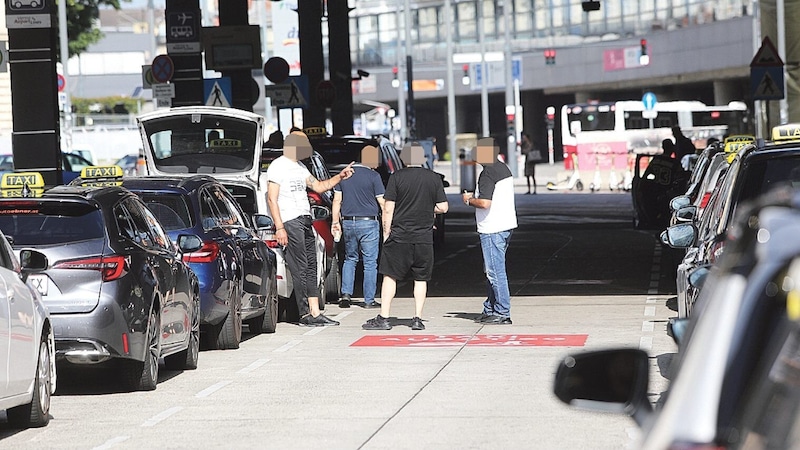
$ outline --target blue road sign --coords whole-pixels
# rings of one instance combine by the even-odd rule
[[[784,70],[783,66],[751,66],[751,73],[750,82],[752,99],[756,100],[780,100],[784,98]]]
[[[212,106],[231,107],[232,95],[232,86],[230,77],[220,77],[222,78],[204,79],[204,104],[207,106]]]
[[[652,92],[647,92],[643,95],[642,100],[642,102],[645,109],[646,110],[650,110],[654,109],[655,105],[657,104],[657,100],[656,95]]]
[[[153,78],[160,83],[166,83],[171,79],[174,73],[174,64],[170,56],[166,55],[158,55],[153,60],[151,67]]]

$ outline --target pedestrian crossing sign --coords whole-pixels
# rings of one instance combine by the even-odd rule
[[[273,106],[280,108],[307,108],[309,96],[308,91],[308,81],[306,76],[301,75],[299,76],[291,76],[283,83],[272,85],[266,85],[265,90],[266,96],[270,98]]]
[[[784,98],[784,77],[783,66],[753,66],[751,69],[751,92],[754,100],[780,100]]]
[[[204,97],[206,106],[210,106],[231,107],[232,91],[230,77],[220,77],[222,78],[204,79]]]

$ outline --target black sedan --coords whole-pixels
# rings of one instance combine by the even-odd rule
[[[86,366],[116,364],[127,387],[136,390],[154,390],[158,381],[159,359],[163,357],[168,368],[195,369],[198,364],[200,303],[197,278],[182,259],[182,253],[199,250],[203,242],[196,235],[180,235],[176,248],[156,218],[136,195],[118,186],[83,187],[79,186],[58,186],[44,192],[39,197],[13,198],[41,190],[25,181],[34,179],[33,175],[6,174],[3,188],[23,188],[17,192],[4,190],[0,205],[0,228],[11,241],[16,252],[33,247],[47,257],[48,265],[45,270],[29,276],[28,280],[39,292],[51,315],[54,330],[57,362]]]

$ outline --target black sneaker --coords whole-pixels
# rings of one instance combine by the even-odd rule
[[[351,304],[351,296],[348,294],[342,294],[342,296],[339,302],[339,307],[342,308],[350,308]]]
[[[324,326],[321,324],[316,322],[315,318],[310,314],[306,314],[300,318],[299,323],[297,323],[301,326],[310,327]]]
[[[422,321],[419,317],[413,317],[411,325],[411,329],[414,330],[423,330],[426,328],[425,327]]]
[[[370,303],[365,303],[363,307],[367,309],[371,309],[380,308],[381,306],[380,302],[374,301]]]
[[[494,315],[492,315],[485,318],[480,321],[481,324],[496,325],[511,325],[512,323],[510,317],[506,317]]]
[[[362,325],[362,329],[369,330],[388,330],[392,329],[392,325],[389,323],[388,319],[383,317],[379,313],[376,317],[368,320]]]
[[[317,325],[318,326],[336,326],[340,325],[340,322],[331,319],[322,314],[321,314],[316,317],[312,319]]]

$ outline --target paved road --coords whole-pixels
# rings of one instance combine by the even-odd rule
[[[401,285],[392,312],[396,326],[389,332],[364,332],[359,326],[376,311],[328,305],[327,313],[342,322],[341,327],[310,329],[280,322],[276,334],[251,336],[235,351],[202,351],[197,371],[163,372],[156,392],[119,392],[113,372],[61,373],[59,393],[53,398],[51,424],[45,428],[18,432],[4,428],[0,414],[0,448],[235,448],[240,447],[366,449],[532,448],[537,449],[583,448],[612,449],[629,447],[638,430],[628,417],[575,411],[558,402],[552,394],[552,379],[558,361],[569,352],[618,346],[640,347],[652,354],[651,401],[657,402],[667,383],[665,375],[676,348],[665,332],[666,320],[676,314],[668,306],[674,294],[674,254],[662,250],[651,231],[632,230],[628,194],[573,194],[518,195],[520,226],[513,238],[509,254],[509,274],[513,296],[513,326],[481,326],[471,321],[479,312],[485,285],[480,266],[480,251],[471,214],[452,193],[445,246],[437,251],[436,268],[425,312],[426,331],[413,333],[407,325],[414,311],[409,284]]]

